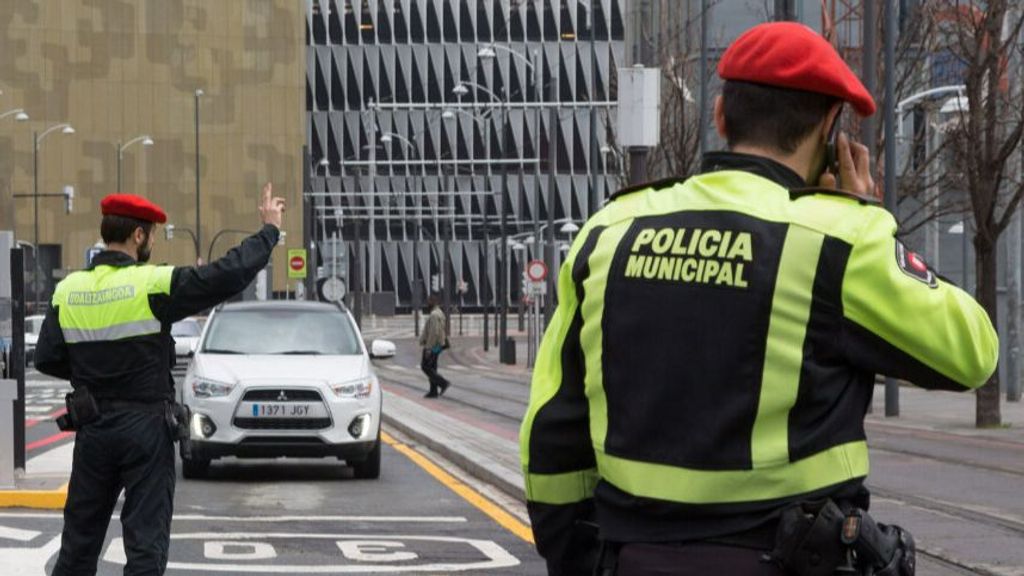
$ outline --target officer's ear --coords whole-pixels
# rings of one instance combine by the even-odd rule
[[[140,227],[136,227],[132,235],[132,239],[137,246],[145,246],[148,241],[148,235],[146,231],[143,227],[139,226]]]
[[[726,126],[724,111],[723,99],[721,95],[715,97],[713,108],[714,121],[717,133],[724,139],[727,139]]]

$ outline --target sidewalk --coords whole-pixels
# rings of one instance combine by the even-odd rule
[[[16,486],[12,489],[0,490],[0,508],[63,509],[67,495],[67,486],[70,476],[74,442],[69,442],[31,458],[26,463],[26,470],[16,476]]]

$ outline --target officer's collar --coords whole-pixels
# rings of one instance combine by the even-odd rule
[[[807,187],[807,182],[792,169],[778,162],[766,157],[740,153],[720,151],[705,153],[700,172],[705,173],[726,170],[736,170],[748,172],[768,179],[788,189],[798,189]]]
[[[105,250],[95,255],[92,260],[89,268],[90,270],[98,266],[103,265],[117,267],[124,267],[136,265],[137,261],[126,253],[112,250]]]

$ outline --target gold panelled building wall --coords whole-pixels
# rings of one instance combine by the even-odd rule
[[[39,198],[39,244],[62,244],[64,268],[81,268],[85,250],[99,239],[99,199],[116,189],[118,144],[147,133],[154,139],[151,147],[138,142],[124,150],[121,191],[141,194],[163,206],[176,227],[195,227],[195,91],[200,88],[199,112],[202,254],[204,260],[214,235],[224,229],[257,230],[257,197],[263,182],[270,180],[292,209],[285,215],[286,244],[297,248],[301,243],[302,146],[305,140],[305,1],[289,0],[0,0],[0,113],[23,107],[32,120],[17,123],[12,115],[0,120],[0,230],[14,229],[17,240],[33,241],[33,199],[13,196],[33,193],[33,133],[66,121],[76,129],[73,136],[54,131],[42,141],[39,152],[39,194],[60,194],[66,185],[74,186],[75,198],[69,215],[61,198]],[[186,233],[166,242],[161,231],[152,261],[184,265],[195,263],[193,243]],[[286,262],[283,249],[275,252],[275,289],[284,287]],[[216,258],[241,238],[231,232],[220,237],[212,251]]]

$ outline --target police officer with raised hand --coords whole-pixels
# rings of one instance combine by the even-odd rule
[[[867,512],[868,451],[863,423],[879,372],[931,389],[966,390],[982,386],[997,366],[998,340],[988,315],[968,294],[943,280],[897,239],[895,217],[877,205],[867,149],[834,131],[845,105],[864,117],[876,111],[871,96],[825,38],[797,23],[768,23],[749,29],[725,51],[717,69],[725,84],[714,106],[714,123],[730,150],[706,154],[700,175],[622,190],[583,227],[560,272],[558,306],[539,351],[520,439],[528,505],[538,550],[554,575],[581,575],[594,573],[628,575],[793,575],[870,574],[904,576],[914,573],[913,540],[905,530],[875,522]]]
[[[175,481],[174,437],[189,423],[174,402],[173,380],[168,376],[174,347],[170,332],[172,323],[218,304],[240,293],[267,264],[279,237],[285,200],[273,196],[270,182],[264,187],[259,209],[263,227],[219,260],[199,268],[147,265],[154,242],[156,224],[166,222],[164,210],[144,198],[128,194],[112,194],[103,199],[101,233],[108,249],[95,256],[89,269],[73,273],[57,285],[37,346],[36,367],[43,373],[70,380],[74,391],[68,398],[69,413],[61,428],[77,430],[72,471],[65,510],[61,549],[53,573],[57,575],[95,575],[106,530],[122,488],[125,495],[120,516],[127,562],[125,575],[159,575],[167,565]]]

